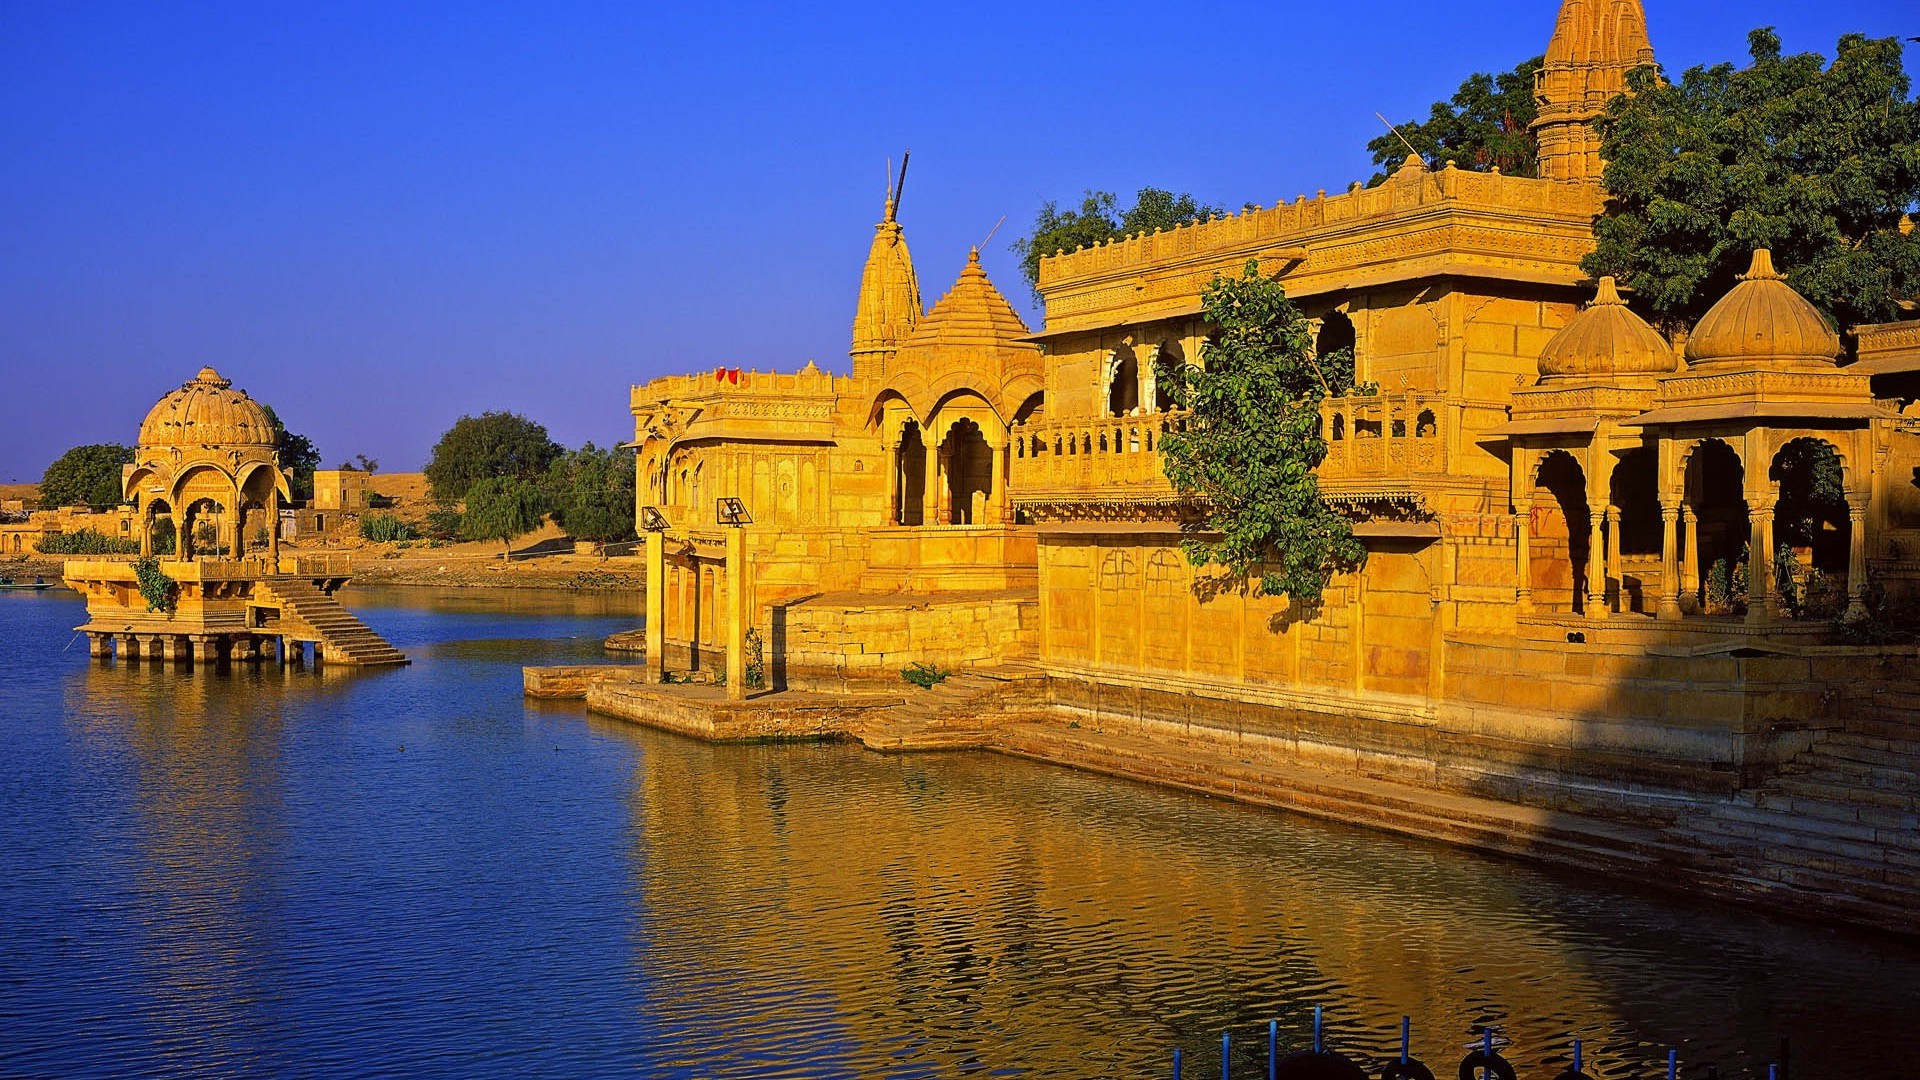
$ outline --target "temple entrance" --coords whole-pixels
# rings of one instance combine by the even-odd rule
[[[896,496],[892,517],[895,524],[906,526],[919,526],[925,523],[926,449],[918,422],[908,421],[904,424],[900,442],[895,452]]]
[[[181,522],[179,541],[182,558],[193,558],[226,555],[228,550],[223,542],[223,525],[226,509],[215,500],[202,498],[194,501],[187,506]]]
[[[993,498],[991,450],[980,428],[973,420],[964,418],[956,421],[949,430],[942,448],[945,461],[951,511],[947,520],[954,524],[985,524],[974,515],[974,494],[979,493],[987,499]]]
[[[1585,583],[1590,552],[1590,515],[1586,499],[1584,470],[1573,456],[1562,449],[1548,453],[1540,465],[1529,510],[1530,553],[1529,586],[1536,605],[1542,611],[1584,613],[1586,609]]]
[[[1685,479],[1686,509],[1684,551],[1686,571],[1682,582],[1683,602],[1690,600],[1694,610],[1715,616],[1743,613],[1748,599],[1749,561],[1749,519],[1744,494],[1744,468],[1738,455],[1725,443],[1712,438],[1701,443],[1689,459]]]

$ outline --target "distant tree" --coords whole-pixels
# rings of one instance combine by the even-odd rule
[[[1613,275],[1634,290],[1636,306],[1669,331],[1690,324],[1734,285],[1756,247],[1768,247],[1788,282],[1842,327],[1894,319],[1920,289],[1920,236],[1902,230],[1902,217],[1920,204],[1920,104],[1911,98],[1899,40],[1843,36],[1831,67],[1817,52],[1782,57],[1779,37],[1769,28],[1749,34],[1751,65],[1737,70],[1730,64],[1691,68],[1675,83],[1662,84],[1646,69],[1630,76],[1631,95],[1614,100],[1603,122],[1604,179],[1611,199],[1596,228],[1599,245],[1582,265],[1590,275]]]
[[[1242,581],[1258,573],[1263,592],[1316,604],[1333,572],[1358,565],[1366,556],[1347,519],[1321,500],[1315,470],[1328,451],[1320,432],[1320,402],[1339,389],[1341,374],[1328,368],[1351,360],[1317,357],[1310,327],[1277,278],[1260,277],[1257,262],[1249,262],[1239,279],[1216,276],[1200,293],[1205,320],[1215,329],[1203,347],[1199,365],[1188,364],[1168,369],[1174,401],[1190,413],[1184,430],[1165,434],[1160,445],[1164,471],[1179,492],[1196,497],[1205,513],[1204,529],[1220,534],[1218,540],[1187,539],[1181,546],[1194,566],[1222,565]]]
[[[1379,171],[1370,182],[1382,181],[1408,154],[1407,143],[1434,169],[1450,162],[1463,169],[1487,171],[1497,167],[1503,174],[1535,177],[1538,171],[1538,142],[1530,127],[1538,115],[1534,83],[1544,57],[1535,57],[1502,74],[1476,73],[1463,82],[1450,100],[1434,102],[1426,122],[1408,122],[1398,126],[1398,137],[1391,131],[1369,141],[1367,147]]]
[[[575,540],[601,543],[630,539],[634,534],[636,499],[636,478],[632,454],[616,449],[599,449],[591,442],[556,459],[549,471],[546,488],[555,521]]]
[[[437,441],[425,471],[432,499],[448,506],[467,497],[470,488],[483,479],[513,478],[538,483],[563,449],[549,437],[545,427],[515,413],[487,412],[477,417],[463,416]]]
[[[263,404],[263,408],[274,431],[281,467],[289,475],[289,487],[293,498],[297,500],[311,500],[314,495],[314,474],[322,462],[322,456],[311,440],[302,435],[289,431],[272,406]]]
[[[1146,186],[1137,193],[1135,204],[1123,213],[1118,213],[1116,197],[1110,192],[1087,191],[1078,210],[1061,210],[1056,201],[1045,201],[1036,217],[1031,236],[1014,240],[1010,248],[1020,256],[1023,275],[1037,296],[1039,262],[1044,257],[1132,235],[1162,230],[1224,214],[1224,209],[1199,203],[1195,197]]]
[[[378,461],[364,454],[355,454],[355,461],[359,470],[370,475],[375,473],[380,465]]]
[[[466,508],[462,517],[461,534],[464,539],[475,541],[496,540],[503,542],[503,560],[511,555],[511,539],[539,528],[546,511],[546,500],[537,484],[517,477],[484,477],[476,482],[465,493]]]
[[[123,504],[122,467],[134,461],[134,449],[118,444],[87,444],[70,448],[46,468],[39,483],[39,500],[43,507],[85,505],[97,512]]]

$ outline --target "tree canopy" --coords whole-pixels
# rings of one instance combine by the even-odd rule
[[[1261,277],[1257,262],[1249,262],[1241,278],[1214,277],[1201,293],[1205,320],[1215,329],[1202,349],[1201,366],[1182,365],[1167,372],[1175,402],[1190,413],[1184,430],[1165,434],[1160,444],[1164,470],[1180,493],[1198,497],[1205,512],[1204,529],[1219,534],[1219,540],[1187,539],[1182,547],[1195,566],[1223,565],[1238,579],[1258,574],[1263,591],[1309,604],[1317,602],[1333,572],[1358,565],[1366,556],[1348,521],[1322,501],[1314,471],[1328,452],[1319,430],[1321,400],[1343,389],[1324,358],[1316,357],[1309,325],[1276,278]]]
[[[134,450],[124,444],[81,444],[68,450],[46,468],[39,483],[40,505],[48,508],[83,504],[97,512],[121,505],[124,500],[121,467],[134,461]]]
[[[632,453],[616,449],[600,449],[590,442],[555,459],[549,471],[546,487],[555,521],[575,540],[600,543],[630,539],[634,535],[636,503],[636,476]]]
[[[464,539],[475,541],[496,540],[503,543],[503,559],[511,554],[511,539],[539,528],[546,511],[546,500],[536,483],[513,476],[483,477],[471,485],[465,493],[466,507],[461,523],[461,534]]]
[[[1010,248],[1021,257],[1021,269],[1029,285],[1037,291],[1040,258],[1132,235],[1171,228],[1225,213],[1224,209],[1200,203],[1191,193],[1177,194],[1149,186],[1138,191],[1135,204],[1123,213],[1117,211],[1117,198],[1110,192],[1087,190],[1078,209],[1061,210],[1055,200],[1045,202],[1037,214],[1031,236],[1014,240]]]
[[[477,417],[463,416],[439,438],[424,471],[433,500],[448,505],[468,497],[469,491],[479,481],[492,478],[514,478],[532,483],[540,481],[563,449],[550,438],[545,427],[518,414],[489,411]]]
[[[1593,276],[1612,275],[1633,289],[1636,306],[1669,331],[1690,324],[1734,285],[1756,247],[1769,247],[1789,283],[1842,327],[1895,319],[1899,303],[1920,293],[1920,237],[1901,230],[1901,217],[1920,203],[1920,105],[1911,98],[1899,40],[1844,36],[1830,67],[1817,52],[1782,57],[1780,38],[1769,28],[1750,33],[1751,65],[1739,70],[1728,64],[1688,69],[1679,82],[1662,84],[1647,69],[1630,75],[1631,95],[1614,100],[1602,124],[1609,205],[1596,227],[1599,244],[1582,266]]]
[[[1379,171],[1371,180],[1377,184],[1407,156],[1407,143],[1434,169],[1450,162],[1463,169],[1486,171],[1496,167],[1504,174],[1531,177],[1538,175],[1538,141],[1530,127],[1536,118],[1535,77],[1545,58],[1535,57],[1504,73],[1475,73],[1462,83],[1450,100],[1434,102],[1426,122],[1409,122],[1398,126],[1399,137],[1388,131],[1366,144]]]
[[[288,473],[290,491],[293,498],[299,500],[311,500],[314,494],[314,474],[321,464],[321,455],[312,441],[303,435],[289,431],[272,406],[263,404],[263,408],[274,431],[281,467]]]

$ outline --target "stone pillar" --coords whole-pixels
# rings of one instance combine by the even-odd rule
[[[268,554],[273,573],[279,573],[279,558],[280,524],[277,485],[277,475],[275,485],[270,489],[267,504],[267,514],[269,534]]]
[[[1006,505],[1006,468],[1004,457],[1008,448],[1004,445],[1000,447],[989,447],[990,471],[989,488],[983,520],[976,520],[973,524],[1000,524],[1005,517],[999,510]]]
[[[140,654],[149,660],[157,662],[174,659],[174,654],[171,648],[171,639],[161,635],[154,635],[149,638]]]
[[[1618,612],[1626,610],[1626,602],[1619,547],[1620,541],[1620,511],[1618,507],[1609,507],[1607,528],[1606,587],[1611,590],[1611,611]]]
[[[1137,365],[1138,404],[1142,414],[1150,414],[1157,411],[1157,364],[1160,346],[1156,343],[1144,346],[1136,355]]]
[[[154,519],[149,512],[142,517],[139,554],[143,557],[149,557],[153,555],[153,537]]]
[[[1589,550],[1587,563],[1585,613],[1589,618],[1602,619],[1606,617],[1605,536],[1604,532],[1606,515],[1605,507],[1590,506]]]
[[[888,524],[903,524],[904,516],[902,503],[904,488],[903,470],[898,441],[885,445],[883,450],[888,464],[888,496],[887,500],[889,519]]]
[[[1848,509],[1850,540],[1848,579],[1848,604],[1844,615],[1845,621],[1854,622],[1865,619],[1868,615],[1864,600],[1867,583],[1866,549],[1866,521],[1868,505],[1865,499],[1849,500]]]
[[[664,534],[658,531],[649,531],[646,535],[646,552],[645,575],[647,591],[645,625],[647,678],[650,682],[659,683],[664,677],[665,572],[664,553]]]
[[[732,700],[743,700],[746,692],[746,666],[747,594],[744,531],[740,526],[728,529],[726,545],[727,593],[727,695]]]
[[[1764,623],[1774,615],[1775,597],[1773,570],[1774,500],[1770,497],[1749,497],[1748,504],[1750,531],[1748,577],[1748,610],[1746,618],[1747,623]]]
[[[233,661],[252,661],[256,658],[254,640],[251,635],[242,635],[232,639],[232,645],[230,657]]]
[[[263,660],[274,660],[278,658],[277,638],[273,636],[255,637],[254,644],[256,658]]]
[[[89,656],[93,658],[106,658],[112,656],[112,639],[110,635],[89,633],[88,638]]]
[[[1531,590],[1530,516],[1530,507],[1525,507],[1515,515],[1516,527],[1515,532],[1517,571],[1516,603],[1519,611],[1528,612],[1532,611]]]
[[[1690,508],[1682,506],[1683,553],[1681,567],[1681,591],[1683,596],[1691,596],[1697,599],[1700,586],[1700,558],[1697,514]]]
[[[118,658],[124,661],[133,662],[140,659],[142,655],[142,649],[140,640],[136,635],[124,634],[119,637],[118,648]]]
[[[1681,511],[1676,502],[1670,501],[1661,505],[1663,525],[1661,590],[1657,610],[1657,619],[1676,622],[1683,616],[1679,601],[1681,586],[1679,575],[1677,543],[1678,539],[1678,527]]]
[[[923,496],[923,525],[932,525],[941,523],[942,506],[945,501],[940,497],[939,486],[939,447],[923,438],[925,445],[924,457],[925,461]],[[923,431],[923,435],[931,433]]]
[[[162,638],[162,644],[164,659],[170,662],[176,663],[191,657],[183,654],[187,644],[186,639],[178,636],[169,635]]]

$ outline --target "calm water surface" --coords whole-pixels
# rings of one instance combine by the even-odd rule
[[[1908,943],[1709,906],[1372,833],[984,754],[886,757],[839,745],[711,746],[520,699],[520,663],[599,659],[599,638],[633,623],[637,598],[395,589],[350,592],[347,603],[415,660],[409,669],[368,673],[249,667],[191,671],[90,661],[69,631],[84,616],[72,593],[0,597],[0,709],[9,751],[0,778],[0,1074],[32,1076],[1050,1076],[1165,1076],[1172,1047],[1185,1048],[1191,1076],[1220,1076],[1220,1031],[1236,1032],[1236,1076],[1264,1076],[1264,1021],[1279,1016],[1286,1047],[1307,1039],[1311,1006],[1324,1004],[1335,1044],[1376,1060],[1396,1044],[1399,1016],[1415,1016],[1415,1051],[1445,1077],[1482,1024],[1498,1025],[1525,1080],[1558,1072],[1576,1035],[1604,1077],[1662,1076],[1666,1046],[1730,1076],[1756,1075],[1789,1034],[1798,1078],[1905,1076],[1920,985],[1920,950]]]

